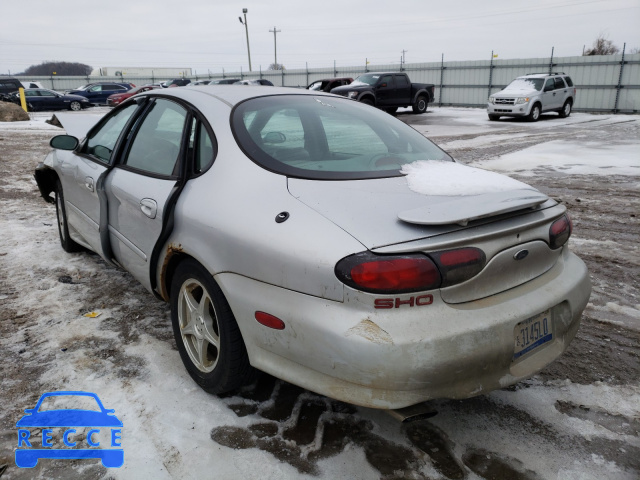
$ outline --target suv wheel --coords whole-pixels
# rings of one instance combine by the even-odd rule
[[[537,102],[536,104],[534,104],[528,116],[527,115],[527,120],[531,122],[535,122],[539,119],[541,111],[540,106]]]
[[[569,117],[571,113],[572,108],[572,104],[571,101],[567,100],[564,105],[562,109],[559,113],[560,117],[563,118]]]

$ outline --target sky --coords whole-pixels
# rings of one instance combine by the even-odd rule
[[[277,30],[277,60],[288,69],[339,66],[399,64],[403,54],[406,64],[446,60],[489,60],[492,50],[500,59],[548,57],[553,46],[555,57],[580,55],[601,34],[621,48],[626,41],[627,49],[640,48],[640,0],[540,0],[536,1],[472,0],[450,0],[443,2],[420,0],[381,1],[377,0],[326,0],[314,3],[297,0],[187,0],[132,0],[128,2],[92,2],[85,0],[30,0],[27,6],[20,2],[0,0],[0,74],[16,74],[45,61],[80,62],[94,67],[153,67],[190,68],[198,74],[245,71],[249,69],[245,28],[238,18],[246,7],[252,67],[253,71],[266,70],[274,61],[274,34],[269,31]]]

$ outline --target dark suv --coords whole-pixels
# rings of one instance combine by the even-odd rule
[[[0,76],[0,95],[5,95],[16,91],[20,88],[24,88],[22,84],[19,80],[12,78],[6,78]]]

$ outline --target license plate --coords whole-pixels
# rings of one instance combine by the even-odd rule
[[[517,324],[514,330],[514,341],[515,345],[513,359],[517,359],[532,351],[553,339],[550,317],[550,309],[538,315],[523,321]]]

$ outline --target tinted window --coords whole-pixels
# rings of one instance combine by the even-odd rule
[[[167,176],[173,175],[176,168],[187,112],[182,106],[168,100],[160,99],[154,102],[145,116],[136,134],[124,163],[128,166],[150,173]]]
[[[398,176],[403,165],[421,160],[438,160],[451,161],[450,157],[423,136],[402,122],[382,112],[345,99],[338,98],[293,95],[256,98],[243,102],[233,112],[232,125],[239,143],[247,155],[260,165],[274,172],[302,178],[327,179],[359,179]]]
[[[555,83],[555,89],[564,89],[565,87],[565,85],[563,79],[560,77],[555,77],[554,81]]]
[[[41,96],[54,97],[57,95],[53,92],[46,90],[40,90],[39,92]]]
[[[571,78],[567,76],[565,77],[564,78],[564,79],[569,87],[573,87],[573,83],[571,79],[569,79]]]
[[[380,86],[386,83],[388,88],[393,86],[393,77],[390,75],[386,75],[382,77],[379,84]]]
[[[545,83],[545,91],[550,90],[548,89],[552,90],[555,88],[554,85],[554,79],[552,78],[548,79],[547,79]]]
[[[25,96],[28,97],[32,97],[39,96],[40,94],[38,91],[34,90],[26,90],[25,92]]]
[[[213,162],[215,150],[212,140],[204,125],[200,121],[194,129],[193,141],[196,144],[191,146],[195,147],[194,162],[194,169],[195,173],[200,173],[208,168]]]
[[[96,131],[89,137],[85,146],[82,152],[92,155],[105,162],[108,162],[114,147],[119,136],[126,123],[137,108],[137,104],[131,104],[110,118]]]
[[[97,85],[92,87],[88,90],[91,92],[98,92],[102,91],[102,85]]]
[[[406,76],[402,75],[396,75],[395,78],[397,87],[405,87],[408,85],[408,81]]]

